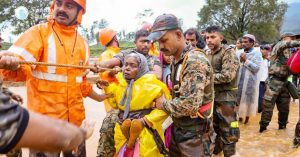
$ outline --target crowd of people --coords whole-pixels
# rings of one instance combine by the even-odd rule
[[[275,103],[278,110],[278,129],[285,129],[288,122],[289,106],[292,94],[294,100],[298,98],[298,91],[292,90],[297,87],[298,76],[293,74],[293,84],[287,80],[292,74],[287,65],[291,56],[297,53],[300,42],[296,40],[297,34],[288,32],[281,34],[279,43],[260,45],[253,34],[246,34],[239,38],[234,45],[228,44],[219,26],[210,26],[200,32],[193,28],[183,31],[177,17],[172,14],[165,14],[158,16],[152,24],[145,24],[135,34],[135,49],[121,50],[116,32],[109,28],[102,29],[99,33],[99,42],[107,48],[90,70],[100,75],[96,85],[103,90],[103,94],[96,93],[87,79],[87,74],[91,71],[80,68],[69,68],[50,66],[20,64],[21,60],[32,62],[39,62],[85,66],[88,62],[90,55],[88,44],[77,32],[76,28],[81,22],[82,17],[86,10],[86,0],[53,0],[50,10],[50,15],[48,22],[39,24],[29,29],[7,50],[0,52],[1,85],[0,102],[0,153],[5,153],[9,156],[21,157],[21,147],[29,147],[29,157],[59,157],[61,150],[64,157],[86,157],[85,140],[91,136],[95,124],[85,121],[85,110],[83,104],[83,97],[88,97],[99,102],[104,101],[105,108],[107,113],[102,123],[97,151],[97,157],[173,156],[201,157],[222,154],[226,157],[236,154],[236,144],[239,140],[241,132],[239,128],[240,124],[248,124],[251,117],[261,112],[260,128],[257,132],[264,133],[271,120]],[[27,105],[28,110],[21,107],[22,98],[3,87],[2,83],[7,80],[20,81],[26,82],[28,100]],[[295,147],[300,146],[300,120],[296,126],[294,143]],[[122,67],[120,71],[116,67]]]

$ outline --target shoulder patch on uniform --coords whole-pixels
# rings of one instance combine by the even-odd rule
[[[233,49],[234,48],[228,45],[223,45],[223,49],[226,51]]]

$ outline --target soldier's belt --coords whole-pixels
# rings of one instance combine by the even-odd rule
[[[211,102],[209,103],[204,105],[199,108],[198,112],[194,115],[190,116],[192,119],[199,117],[203,119],[212,117],[213,113],[213,102]]]

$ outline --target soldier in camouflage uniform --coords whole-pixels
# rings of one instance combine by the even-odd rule
[[[263,103],[263,109],[260,124],[260,128],[259,132],[263,132],[266,129],[270,122],[272,117],[273,111],[275,104],[277,105],[277,109],[279,110],[278,115],[278,119],[279,129],[285,129],[288,122],[289,106],[291,98],[290,97],[289,92],[286,86],[288,77],[291,75],[287,66],[286,65],[288,60],[291,55],[290,48],[295,47],[300,47],[300,41],[293,41],[295,34],[291,33],[284,33],[281,37],[282,40],[275,45],[271,54],[271,59],[269,71],[269,76],[266,82],[266,89],[264,98]]]
[[[151,72],[156,75],[158,79],[161,79],[162,75],[162,66],[159,60],[156,56],[150,55],[149,56],[150,42],[147,38],[149,34],[149,32],[145,30],[139,30],[138,32],[137,30],[135,37],[135,41],[136,49],[122,51],[111,59],[112,60],[105,61],[101,63],[101,67],[111,68],[115,66],[122,66],[124,62],[125,58],[125,56],[131,53],[139,53],[143,54],[146,58],[147,59],[148,65],[150,72]],[[100,137],[97,150],[97,157],[112,157],[115,153],[114,132],[114,128],[116,121],[118,118],[118,110],[113,109],[106,113],[107,114],[103,121],[100,131]]]
[[[172,135],[170,148],[170,156],[174,157],[181,156],[191,156],[196,157],[211,156],[212,154],[214,144],[213,143],[215,135],[213,130],[212,121],[212,117],[201,118],[197,116],[199,108],[207,104],[211,104],[213,97],[212,67],[210,64],[203,51],[199,49],[195,49],[190,45],[186,45],[182,30],[180,28],[178,19],[173,14],[164,14],[157,17],[153,25],[152,32],[148,38],[153,41],[158,41],[160,49],[165,55],[174,57],[171,64],[171,77],[173,84],[172,94],[173,99],[169,101],[166,100],[164,96],[160,97],[156,101],[155,107],[163,110],[171,116],[173,121],[172,130]]]
[[[214,154],[219,154],[223,149],[224,156],[227,157],[235,154],[236,150],[235,147],[240,135],[237,118],[237,77],[239,66],[239,61],[234,49],[226,45],[221,44],[221,42],[224,38],[219,27],[215,26],[211,26],[206,29],[206,42],[211,52],[208,56],[211,62],[212,66],[214,70],[214,89],[215,93],[214,104],[214,114],[213,119],[215,132],[217,133],[215,149],[214,150]]]

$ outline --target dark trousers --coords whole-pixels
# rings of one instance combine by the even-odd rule
[[[261,81],[259,87],[259,91],[258,106],[258,113],[261,113],[262,111],[263,98],[264,96],[266,87],[265,82]]]
[[[264,96],[263,105],[263,110],[261,116],[260,126],[266,128],[269,124],[271,120],[273,114],[273,110],[276,104],[278,111],[278,122],[279,126],[284,127],[285,127],[288,122],[289,108],[289,106],[291,98],[288,91],[287,87],[283,86],[276,88],[275,84],[271,83],[268,85],[266,85],[266,91]]]

